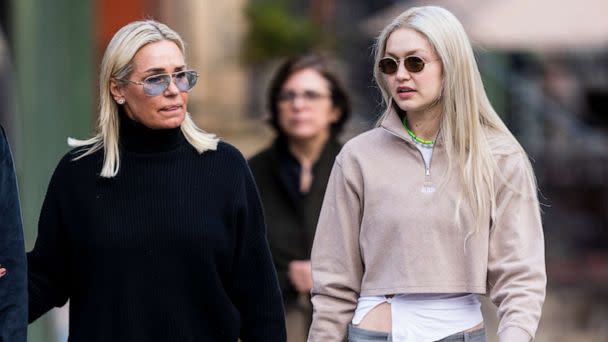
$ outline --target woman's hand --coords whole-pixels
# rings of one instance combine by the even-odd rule
[[[312,283],[311,262],[308,260],[296,260],[289,263],[288,276],[291,282],[298,292],[308,294],[312,288]]]

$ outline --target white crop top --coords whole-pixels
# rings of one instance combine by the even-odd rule
[[[470,329],[483,322],[479,299],[477,294],[459,293],[461,294],[398,294],[391,298],[383,296],[376,296],[360,297],[352,322],[353,326],[360,324],[366,314],[378,305],[387,302],[391,304],[392,328],[391,334],[393,342],[426,341],[436,341],[456,333]]]

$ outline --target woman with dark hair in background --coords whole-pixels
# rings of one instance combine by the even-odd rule
[[[99,77],[100,97],[98,133],[89,140],[69,140],[74,149],[60,161],[51,179],[40,216],[38,235],[34,249],[28,254],[29,276],[29,320],[33,321],[55,306],[61,306],[70,300],[69,340],[73,342],[228,341],[285,341],[285,325],[280,293],[265,234],[262,209],[253,178],[245,160],[235,148],[198,129],[187,110],[188,93],[195,85],[199,74],[186,66],[184,43],[177,33],[165,25],[151,20],[132,22],[123,27],[114,35],[105,52]]]
[[[249,162],[259,189],[264,207],[270,247],[278,274],[285,306],[288,338],[289,342],[306,341],[312,315],[309,293],[312,285],[310,258],[310,252],[322,201],[333,162],[341,147],[337,137],[350,113],[349,99],[334,69],[326,58],[316,54],[310,54],[289,59],[280,66],[271,82],[268,97],[271,125],[278,134],[272,145],[252,158]]]

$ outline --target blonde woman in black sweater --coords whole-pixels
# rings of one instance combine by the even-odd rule
[[[108,46],[101,66],[99,127],[97,135],[86,141],[70,140],[71,145],[77,147],[61,160],[51,179],[40,217],[38,237],[34,249],[28,254],[30,307],[29,318],[31,322],[53,307],[70,300],[70,342],[169,341],[285,341],[285,335],[281,298],[266,239],[261,207],[254,182],[245,160],[236,149],[197,128],[187,112],[188,91],[195,85],[198,74],[187,67],[184,58],[184,45],[178,34],[163,24],[148,20],[131,23],[118,31]]]

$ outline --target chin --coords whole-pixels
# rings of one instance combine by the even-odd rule
[[[183,117],[181,120],[171,118],[173,119],[165,119],[157,122],[150,126],[152,126],[153,127],[147,126],[153,129],[171,129],[179,127],[183,121]]]
[[[408,110],[412,110],[411,106],[407,105],[403,103],[398,102],[400,101],[395,101],[396,107],[397,107],[401,110],[407,112]]]
[[[179,127],[183,122],[185,119],[185,114],[180,114],[182,115],[178,115],[168,118],[166,118],[162,119],[160,124],[162,128],[168,129],[175,128]]]
[[[308,140],[313,139],[319,135],[321,133],[301,132],[293,132],[289,134],[288,133],[288,137],[293,140]]]
[[[421,109],[422,108],[424,108],[424,106],[418,105],[409,101],[404,101],[406,102],[397,102],[397,106],[403,111],[408,112],[415,112]]]

